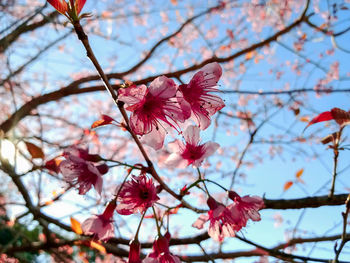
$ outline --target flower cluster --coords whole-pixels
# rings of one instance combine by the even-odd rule
[[[192,116],[194,120],[202,130],[206,129],[210,124],[210,117],[225,106],[223,100],[217,96],[210,93],[217,92],[217,83],[222,74],[222,70],[219,64],[215,62],[206,65],[198,72],[197,72],[189,83],[177,86],[174,81],[164,76],[159,77],[152,81],[148,88],[144,85],[139,86],[133,85],[127,88],[119,90],[119,100],[127,104],[127,110],[131,111],[130,122],[131,129],[138,135],[144,136],[144,142],[150,146],[157,150],[162,148],[166,132],[166,127],[172,127],[179,131],[179,123],[183,123]]]
[[[222,242],[225,237],[234,237],[236,233],[246,226],[249,219],[253,221],[260,221],[260,215],[258,211],[264,206],[263,200],[259,197],[255,196],[252,197],[248,196],[241,197],[236,193],[230,190],[229,194],[229,198],[234,202],[227,207],[210,197],[208,198],[207,203],[210,209],[207,215],[202,215],[194,222],[192,226],[199,229],[202,229],[204,224],[208,221],[210,222],[208,232],[209,236],[213,238],[215,241]]]

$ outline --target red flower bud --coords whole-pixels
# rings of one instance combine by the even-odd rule
[[[129,258],[128,263],[140,263],[142,262],[140,258],[140,252],[141,246],[138,240],[132,240],[129,245],[130,245],[129,256]]]

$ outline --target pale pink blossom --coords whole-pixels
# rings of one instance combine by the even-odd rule
[[[147,177],[146,175],[132,176],[131,180],[126,181],[120,190],[117,198],[118,203],[117,208],[117,213],[124,215],[128,215],[133,214],[138,212],[143,213],[159,199],[157,195],[157,189],[154,185],[152,179]]]
[[[168,145],[175,151],[167,158],[166,164],[170,167],[176,167],[183,168],[187,166],[192,164],[194,167],[198,167],[202,164],[203,160],[211,155],[219,148],[219,144],[212,142],[207,142],[203,144],[200,144],[200,129],[195,126],[188,126],[184,132],[185,144],[178,140]]]
[[[113,200],[107,206],[103,214],[99,215],[94,215],[86,220],[82,223],[82,229],[85,235],[93,235],[95,239],[96,238],[100,240],[105,241],[113,237],[114,237],[114,235],[113,214],[116,207],[116,202],[117,201]]]
[[[219,96],[211,94],[212,92],[216,92],[220,91],[216,88],[218,80],[219,80],[222,74],[222,69],[218,63],[214,62],[206,65],[199,71],[196,73],[188,84],[184,84],[179,86],[179,90],[183,95],[184,99],[190,104],[191,110],[195,121],[202,130],[207,129],[211,122],[210,117],[223,108],[225,105],[223,101]]]
[[[101,194],[103,181],[102,179],[102,175],[108,172],[108,166],[105,164],[96,165],[93,163],[102,159],[97,155],[89,154],[87,150],[74,147],[70,147],[64,151],[63,155],[66,159],[59,164],[59,169],[63,176],[65,181],[73,184],[77,184],[79,189],[79,194],[86,194],[90,189],[93,186],[98,193]]]
[[[238,214],[234,214],[226,207],[211,197],[208,197],[207,203],[210,209],[208,212],[208,215],[202,215],[194,222],[192,226],[199,229],[202,229],[205,223],[208,221],[210,222],[208,232],[209,236],[215,240],[215,241],[222,242],[225,237],[234,237],[237,231],[238,231],[243,227],[240,223],[240,219]]]
[[[161,76],[152,81],[148,89],[145,85],[137,86],[134,85],[125,89],[119,89],[119,100],[125,102],[128,106],[126,109],[132,112],[130,119],[130,125],[133,131],[138,135],[150,135],[147,144],[156,149],[160,149],[163,145],[165,134],[164,125],[170,126],[176,129],[178,128],[178,122],[183,122],[190,117],[190,109],[188,104],[180,97],[176,97],[177,88],[174,81],[164,76]]]
[[[261,217],[259,211],[261,209],[265,206],[264,205],[263,199],[257,196],[248,196],[248,195],[241,197],[235,192],[233,191],[229,191],[229,198],[234,201],[234,202],[227,207],[231,212],[232,213],[237,215],[240,219],[240,223],[244,228],[246,225],[248,220],[250,219],[253,221],[260,221]]]

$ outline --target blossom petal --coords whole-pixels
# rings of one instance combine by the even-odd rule
[[[152,81],[149,87],[149,91],[154,97],[163,98],[163,99],[175,97],[176,91],[176,85],[174,81],[164,76],[161,76],[156,78],[156,79]]]
[[[193,145],[197,145],[199,143],[200,139],[200,130],[197,126],[189,125],[184,132],[184,137],[186,142]]]
[[[156,150],[158,150],[162,148],[163,146],[165,135],[165,129],[161,128],[157,128],[159,129],[154,129],[149,133],[144,135],[141,140],[142,142]]]
[[[209,216],[205,214],[201,214],[198,218],[192,225],[192,227],[194,227],[198,229],[202,229],[205,223],[209,220]]]
[[[204,154],[203,158],[206,158],[210,156],[215,153],[215,151],[221,146],[217,143],[213,142],[208,142],[203,145],[205,153]]]
[[[148,91],[146,85],[141,85],[139,86],[133,85],[129,87],[121,89],[118,90],[118,100],[122,101],[128,105],[128,106],[136,104],[140,102],[146,95]],[[132,110],[128,108],[127,108],[127,110]]]

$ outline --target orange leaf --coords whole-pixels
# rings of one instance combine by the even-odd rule
[[[40,158],[40,159],[44,159],[45,157],[45,155],[42,149],[34,144],[29,142],[25,142],[27,149],[33,159]]]
[[[83,230],[82,230],[80,222],[75,219],[72,217],[70,218],[72,230],[76,233],[80,235],[83,234]]]
[[[103,254],[106,254],[106,248],[102,245],[99,243],[92,241],[90,241],[90,247],[93,248],[94,248],[98,250]]]
[[[251,51],[247,53],[245,57],[247,61],[248,60],[249,60],[255,56],[257,52],[254,50],[255,51]]]
[[[309,122],[309,117],[307,116],[302,116],[302,118],[301,116],[299,120],[302,122]]]
[[[283,190],[286,191],[293,185],[293,182],[291,181],[289,181],[285,183]]]
[[[300,178],[302,175],[304,171],[303,167],[302,169],[301,169],[297,171],[295,176],[297,177],[295,178]]]
[[[171,0],[171,2],[173,5],[177,5],[177,0]]]
[[[92,129],[95,128],[106,125],[111,124],[114,120],[115,122],[115,120],[107,115],[102,115],[100,120],[95,121],[91,126]]]
[[[182,203],[180,204],[173,209],[169,211],[169,214],[177,214],[177,213],[179,209],[179,208],[183,206]]]

